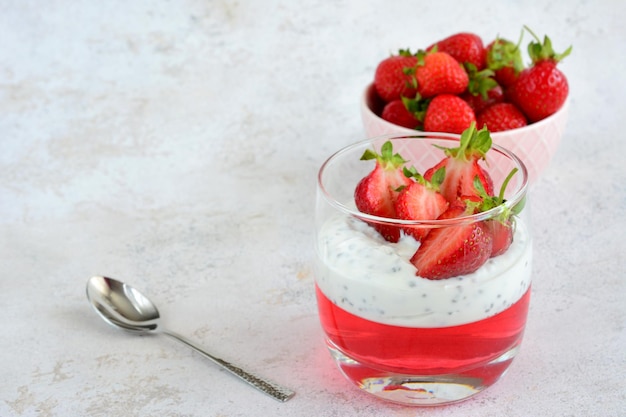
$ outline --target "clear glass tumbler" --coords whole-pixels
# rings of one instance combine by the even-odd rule
[[[389,135],[363,141],[339,150],[324,163],[319,171],[316,202],[315,245],[316,250],[315,279],[319,316],[331,355],[344,376],[362,390],[389,401],[411,405],[440,405],[464,400],[492,385],[504,374],[519,350],[525,326],[530,297],[532,245],[527,198],[527,170],[515,155],[493,144],[481,166],[491,175],[496,193],[512,170],[517,170],[506,186],[503,204],[483,212],[446,220],[401,220],[369,215],[357,210],[354,201],[356,184],[374,168],[374,162],[359,160],[366,149],[379,152],[383,143],[390,141],[396,151],[422,174],[445,157],[441,147],[458,147],[459,135],[417,132],[413,135]],[[372,226],[383,226],[404,231],[413,228],[433,230],[499,221],[504,213],[510,213],[514,239],[505,253],[490,258],[475,272],[443,279],[423,279],[410,260],[420,244],[402,232],[402,237],[396,244],[385,240]]]

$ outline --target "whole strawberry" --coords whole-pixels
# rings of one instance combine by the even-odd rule
[[[504,92],[500,85],[493,79],[494,73],[491,69],[486,69],[479,71],[472,63],[466,63],[465,66],[468,72],[469,80],[467,91],[459,96],[466,101],[474,111],[476,115],[485,108],[495,103],[504,101]]]
[[[400,99],[402,96],[414,98],[416,92],[415,67],[418,61],[416,56],[405,50],[400,50],[398,55],[393,55],[380,62],[375,72],[374,82],[374,86],[380,98],[387,102]]]
[[[438,51],[446,52],[462,64],[469,63],[473,64],[479,71],[485,68],[485,51],[482,40],[477,34],[466,32],[462,32],[450,36],[444,39],[439,41],[426,50],[431,50],[436,47]]]
[[[366,150],[360,160],[375,160],[375,168],[357,184],[354,195],[356,206],[358,210],[364,213],[387,218],[397,218],[395,203],[400,189],[411,184],[412,180],[404,175],[402,168],[405,162],[401,155],[393,153],[392,142],[388,141],[383,144],[380,155],[372,150]],[[391,242],[397,242],[400,237],[400,228],[379,223],[370,224],[387,240]]]
[[[503,102],[492,105],[477,115],[477,125],[483,127],[485,125],[490,132],[499,132],[523,127],[527,125],[527,120],[523,113],[513,104]]]
[[[450,55],[444,52],[422,52],[418,54],[418,65],[415,71],[415,75],[417,82],[417,91],[422,98],[429,98],[441,94],[461,94],[467,88],[469,81],[469,77],[463,66],[455,59]]]
[[[521,109],[530,122],[535,122],[543,119],[553,114],[560,109],[567,97],[569,92],[568,82],[564,74],[557,68],[557,64],[571,52],[571,46],[562,54],[555,53],[552,47],[550,39],[545,35],[543,43],[527,28],[537,41],[529,43],[528,51],[533,63],[530,67],[521,72],[517,80],[507,91],[508,98]]]
[[[493,70],[495,80],[503,87],[507,87],[513,84],[517,79],[524,67],[523,61],[519,45],[505,39],[498,38],[486,46],[486,62],[487,68]]]
[[[422,122],[412,113],[408,110],[403,100],[399,99],[387,103],[383,109],[381,116],[384,120],[397,125],[411,129],[415,129],[422,125]]]
[[[424,118],[424,131],[435,132],[444,132],[460,134],[470,126],[472,122],[476,121],[474,112],[466,101],[458,96],[450,94],[441,94],[432,99],[428,105]]]
[[[483,94],[475,94],[468,91],[459,97],[465,100],[472,109],[476,115],[477,115],[485,109],[497,103],[503,102],[505,98],[503,89],[498,85],[497,85],[487,91]]]

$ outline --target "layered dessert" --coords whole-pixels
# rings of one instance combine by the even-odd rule
[[[454,372],[497,358],[517,345],[521,339],[527,314],[530,292],[532,245],[526,226],[518,219],[512,244],[504,254],[490,259],[475,272],[442,280],[431,280],[419,276],[415,267],[409,260],[420,244],[413,237],[405,235],[396,243],[387,242],[376,230],[362,220],[348,216],[336,216],[323,225],[318,236],[318,255],[316,271],[317,297],[321,323],[330,341],[345,354],[359,361],[386,370],[402,373],[440,374]]]
[[[529,226],[520,215],[524,200],[517,194],[513,203],[504,198],[507,185],[516,172],[514,168],[502,182],[499,192],[494,191],[493,179],[481,163],[491,146],[489,133],[471,126],[461,137],[458,147],[442,149],[443,158],[420,175],[401,155],[393,153],[391,142],[383,144],[380,153],[366,150],[361,159],[375,161],[375,168],[355,186],[353,201],[337,203],[319,223],[317,229],[316,289],[320,319],[330,348],[344,374],[361,386],[367,382],[391,375],[406,375],[399,389],[410,390],[406,381],[414,381],[415,376],[453,382],[466,378],[474,389],[490,385],[501,376],[515,355],[523,334],[530,298],[532,247]],[[385,390],[395,389],[387,378],[383,384]]]

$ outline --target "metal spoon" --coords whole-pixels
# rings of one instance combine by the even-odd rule
[[[246,382],[257,389],[279,401],[284,402],[294,396],[295,392],[263,378],[254,375],[226,361],[211,355],[189,340],[173,332],[162,327],[159,323],[160,316],[156,307],[149,299],[136,289],[115,279],[101,276],[93,276],[87,283],[87,297],[96,311],[105,321],[114,326],[129,331],[137,333],[150,332],[158,332],[166,335],[192,348],[213,362]]]

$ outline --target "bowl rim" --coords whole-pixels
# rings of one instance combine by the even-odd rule
[[[375,90],[374,82],[370,82],[365,89],[361,96],[361,108],[364,114],[370,115],[379,123],[395,129],[400,129],[407,132],[420,132],[419,130],[408,128],[394,124],[380,117],[370,106],[371,98],[373,94],[377,94]],[[541,129],[544,125],[551,124],[553,120],[559,118],[562,114],[566,112],[569,106],[570,96],[569,94],[560,108],[553,114],[541,120],[522,127],[496,132],[489,132],[493,138],[494,134],[496,137],[514,134],[518,132],[527,131],[534,129]]]

